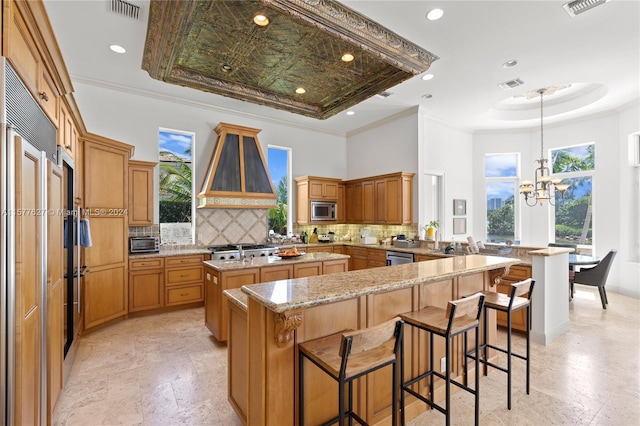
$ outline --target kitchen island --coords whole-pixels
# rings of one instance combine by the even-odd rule
[[[471,255],[313,277],[277,281],[243,286],[242,291],[247,295],[246,312],[246,327],[240,326],[243,302],[232,294],[233,307],[239,314],[237,323],[232,324],[229,339],[230,356],[237,361],[243,357],[236,351],[244,351],[247,368],[229,369],[230,400],[241,418],[250,425],[297,425],[297,379],[298,373],[297,344],[348,329],[361,329],[381,323],[401,313],[429,306],[446,307],[448,301],[483,290],[492,290],[495,283],[517,259]],[[354,388],[354,407],[371,424],[388,422],[391,412],[390,367],[358,380]],[[337,411],[337,386],[331,379],[309,364],[305,364],[306,395],[305,414],[309,424],[319,424],[333,417]],[[405,373],[408,378],[425,369],[429,347],[426,336],[415,329],[405,332]],[[454,346],[454,358],[451,363],[455,377],[462,372],[461,339]],[[426,409],[425,405],[407,397],[407,418],[413,418]],[[489,341],[496,343],[496,324],[494,315],[489,318]],[[435,354],[438,361],[444,354],[444,343],[436,341]],[[444,389],[436,387],[436,399],[442,399]],[[421,384],[418,391],[427,394],[426,384]]]
[[[328,253],[305,253],[301,250],[298,257],[282,258],[278,256],[257,257],[243,260],[210,260],[204,262],[205,288],[205,324],[218,341],[225,342],[227,338],[227,301],[223,294],[224,290],[238,288],[244,285],[288,279],[330,274],[348,271],[348,255]]]

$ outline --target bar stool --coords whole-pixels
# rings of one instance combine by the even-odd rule
[[[363,425],[368,425],[353,409],[352,401],[353,397],[353,381],[358,378],[388,365],[393,365],[392,380],[392,425],[397,426],[398,410],[398,390],[399,386],[397,373],[403,337],[403,322],[399,317],[365,329],[338,333],[325,337],[298,344],[299,358],[299,426],[304,426],[304,357],[309,360],[338,382],[338,398],[339,412],[337,417],[329,421],[325,425],[337,423],[341,426],[348,417],[350,425],[353,418]],[[345,384],[348,384],[348,406],[346,412],[344,405],[345,401],[344,393]]]
[[[438,307],[427,307],[417,311],[401,314],[400,318],[407,324],[416,327],[429,333],[429,370],[403,383],[400,392],[400,402],[402,413],[402,424],[405,425],[404,391],[409,393],[445,415],[446,425],[450,425],[450,387],[451,383],[475,395],[475,424],[479,425],[479,381],[480,377],[478,356],[475,360],[475,388],[470,388],[467,384],[468,369],[466,357],[463,357],[464,383],[459,382],[451,378],[451,345],[454,337],[463,334],[464,338],[463,354],[467,354],[467,333],[475,329],[475,350],[478,351],[479,333],[479,320],[485,297],[480,292],[466,298],[448,302],[446,310]],[[434,369],[434,334],[443,337],[445,341],[446,370],[444,375]],[[437,405],[434,400],[434,376],[445,381],[445,406]],[[429,399],[413,390],[410,386],[425,378],[429,378]],[[400,377],[404,379],[404,361],[401,365]]]
[[[526,361],[526,393],[530,394],[530,336],[531,314],[531,297],[535,282],[532,278],[511,284],[510,295],[493,292],[482,292],[485,296],[484,313],[483,319],[485,325],[483,335],[483,343],[479,346],[482,353],[482,359],[480,360],[484,365],[484,375],[487,376],[487,366],[490,366],[506,373],[507,373],[507,404],[509,411],[511,408],[511,389],[512,381],[511,377],[512,367],[512,356]],[[492,345],[487,343],[487,308],[506,313],[507,319],[507,345],[506,349]],[[522,309],[526,309],[526,355],[519,354],[512,352],[512,314]],[[507,365],[506,367],[495,364],[487,359],[487,348],[493,349],[501,352],[507,354]],[[466,354],[474,360],[473,350]],[[528,293],[528,297],[520,297],[526,293]]]

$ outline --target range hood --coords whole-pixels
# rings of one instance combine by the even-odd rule
[[[261,208],[268,209],[275,208],[277,197],[267,169],[265,159],[262,153],[257,135],[261,130],[221,122],[214,130],[218,135],[208,169],[203,182],[201,191],[198,196],[199,204],[198,208]]]

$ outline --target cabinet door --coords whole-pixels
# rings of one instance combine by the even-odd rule
[[[203,301],[203,284],[191,284],[189,285],[168,287],[165,289],[166,293],[166,306],[172,306],[197,302]]]
[[[159,308],[164,307],[164,269],[146,270],[130,271],[129,276],[129,312],[133,312]]]
[[[345,206],[345,223],[354,223],[355,221],[354,217],[355,207],[355,201],[354,184],[346,184],[345,187],[345,198],[344,202]]]
[[[386,223],[387,217],[387,210],[386,187],[386,179],[380,179],[375,181],[375,222],[382,224]]]
[[[38,100],[43,110],[51,120],[53,124],[57,126],[58,124],[59,96],[50,76],[43,66],[39,78],[39,83]]]
[[[339,260],[327,261],[323,262],[323,267],[322,271],[323,275],[342,272],[346,272],[348,269],[348,263],[347,258],[343,260]]]
[[[286,266],[265,267],[261,268],[260,275],[260,282],[268,282],[273,281],[293,278],[293,265],[284,265]]]
[[[126,315],[128,306],[127,299],[128,294],[126,285],[127,281],[126,269],[123,265],[117,267],[100,269],[99,270],[92,268],[85,274],[84,282],[85,294],[85,307],[84,328],[87,329],[99,325],[116,318]]]
[[[309,182],[305,180],[303,181],[296,181],[296,222],[299,224],[308,224],[310,220],[310,211],[309,188]]]
[[[353,184],[353,223],[363,223],[363,186],[361,182]]]
[[[367,181],[362,183],[362,223],[375,223],[375,187],[373,181]]]
[[[212,334],[217,335],[220,328],[220,321],[221,321],[219,313],[221,298],[220,282],[219,273],[210,267],[205,267],[204,295],[205,307],[205,324]]]
[[[226,297],[222,293],[223,290],[242,287],[244,285],[249,285],[259,282],[260,276],[260,268],[252,268],[235,271],[230,271],[221,273],[221,280],[220,297],[218,305],[213,307],[216,310],[220,320],[218,329],[211,332],[217,340],[222,342],[226,341],[227,337],[228,302]]]
[[[428,261],[431,260],[441,259],[442,257],[437,256],[425,255],[416,254],[415,256],[414,254],[414,262]]]
[[[324,183],[319,181],[309,181],[309,197],[312,199],[324,198]]]
[[[5,12],[10,11],[8,15],[9,18],[8,27],[4,35],[7,45],[6,55],[25,85],[37,100],[37,90],[39,82],[40,62],[40,56],[34,41],[17,6],[12,3],[10,10],[6,5],[4,6]]]
[[[384,205],[385,213],[385,219],[387,224],[403,224],[403,200],[402,181],[400,177],[385,180],[386,186]]]
[[[310,263],[296,264],[294,266],[294,278],[300,278],[305,277],[322,275],[322,262],[308,262]]]
[[[324,187],[323,194],[324,198],[335,200],[338,198],[338,183],[336,182],[326,182],[324,183]]]
[[[140,162],[129,161],[129,192],[128,217],[130,226],[151,226],[154,222],[154,183],[155,163]]]
[[[84,202],[85,208],[95,208],[126,209],[128,201],[127,192],[127,185],[128,175],[127,171],[128,153],[122,150],[116,149],[104,144],[87,141],[84,145]]]
[[[346,223],[346,217],[345,194],[345,185],[341,185],[338,186],[337,209],[337,223]]]

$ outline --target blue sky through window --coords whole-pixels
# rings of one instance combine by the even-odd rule
[[[287,157],[288,151],[276,148],[268,147],[268,167],[270,176],[275,187],[279,183],[283,176],[287,176]]]
[[[192,145],[192,136],[187,134],[175,133],[168,131],[159,131],[159,147],[160,151],[169,151],[176,155],[185,159],[191,160],[192,157],[190,152]]]
[[[485,177],[517,177],[518,167],[517,169],[518,159],[517,154],[497,154],[493,155],[485,155]]]

